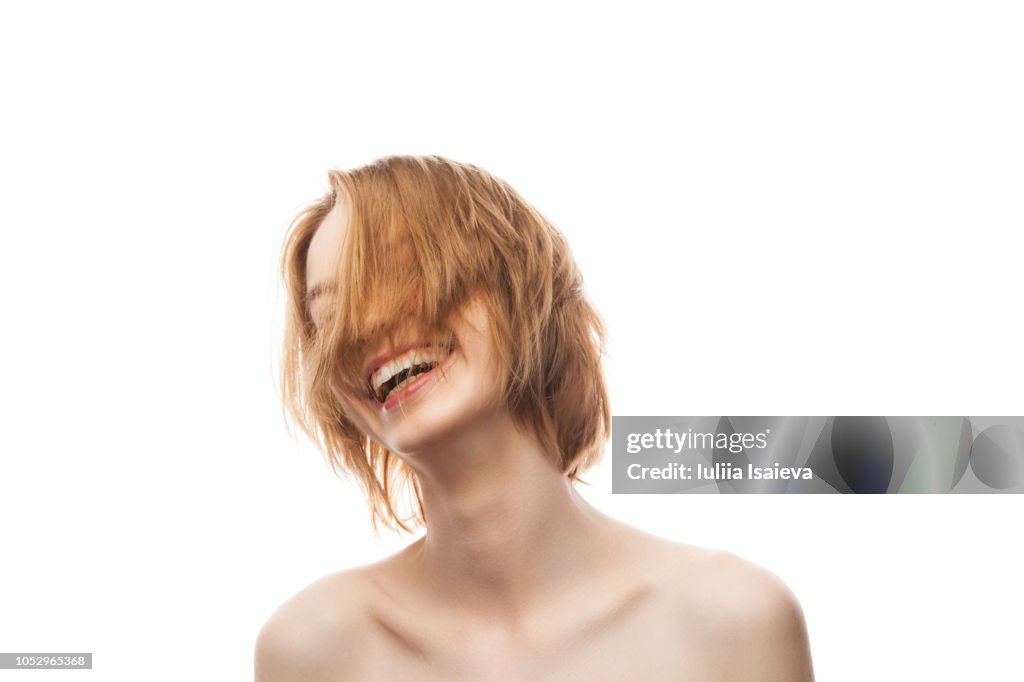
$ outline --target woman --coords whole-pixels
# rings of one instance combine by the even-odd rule
[[[427,534],[387,560],[326,576],[295,595],[271,616],[256,641],[256,680],[312,680],[810,680],[812,674],[802,613],[792,595],[774,576],[729,555],[668,542],[614,521],[585,502],[573,485],[601,452],[610,431],[610,411],[600,364],[604,336],[600,320],[582,293],[582,282],[563,236],[506,183],[473,166],[437,157],[389,157],[357,170],[330,173],[331,193],[299,215],[289,231],[282,263],[290,299],[283,363],[285,400],[295,421],[320,444],[333,466],[356,475],[365,490],[374,522],[405,530],[424,524]]]

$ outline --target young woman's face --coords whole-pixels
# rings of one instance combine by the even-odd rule
[[[397,454],[412,456],[454,437],[468,428],[481,425],[494,416],[497,402],[498,377],[486,310],[478,297],[472,297],[449,322],[455,341],[453,348],[439,345],[440,340],[417,338],[411,330],[400,329],[396,331],[397,347],[389,349],[386,338],[373,339],[370,352],[362,360],[363,370],[376,394],[354,395],[335,382],[335,393],[344,404],[346,413],[361,431]],[[323,220],[312,239],[307,256],[307,292],[316,287],[326,290],[310,302],[310,315],[318,326],[331,309],[334,299],[330,289],[337,271],[337,262],[347,230],[347,208],[341,201]]]

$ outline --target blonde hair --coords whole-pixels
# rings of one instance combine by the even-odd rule
[[[394,333],[400,321],[412,319],[425,334],[450,334],[446,321],[474,291],[481,294],[489,316],[501,380],[499,394],[518,424],[531,429],[547,452],[556,453],[563,472],[574,481],[597,460],[611,432],[611,415],[601,364],[605,341],[604,324],[583,293],[581,277],[564,236],[508,184],[477,167],[439,157],[390,156],[351,171],[329,171],[330,192],[303,210],[291,223],[283,248],[282,274],[288,294],[282,363],[282,392],[287,415],[320,446],[336,474],[353,473],[366,493],[373,523],[408,531],[425,522],[418,478],[397,455],[362,432],[348,419],[331,382],[335,380],[354,394],[367,391],[363,367],[368,352],[385,337],[395,346]],[[315,231],[340,199],[349,209],[348,233],[340,251],[330,313],[317,330],[307,305],[306,256]],[[412,514],[400,514],[396,491],[404,487],[414,502]]]

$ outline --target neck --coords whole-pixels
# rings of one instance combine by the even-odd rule
[[[409,549],[417,573],[437,597],[484,615],[515,618],[558,589],[564,589],[566,577],[597,561],[600,532],[608,530],[607,519],[582,499],[550,453],[544,453],[537,440],[518,429],[508,417],[502,417],[479,429],[467,429],[456,443],[447,442],[443,451],[416,455],[427,527],[426,536]]]

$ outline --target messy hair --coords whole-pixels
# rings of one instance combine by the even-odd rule
[[[448,319],[475,292],[487,309],[498,365],[499,395],[518,425],[532,430],[546,451],[555,455],[563,473],[574,481],[597,460],[611,432],[611,415],[601,364],[605,343],[604,324],[583,293],[581,276],[563,234],[504,181],[475,166],[439,157],[390,156],[353,170],[328,172],[331,191],[296,215],[285,238],[281,267],[288,298],[282,360],[282,390],[286,415],[320,446],[335,473],[354,475],[366,493],[373,524],[409,531],[425,522],[420,485],[415,473],[394,453],[355,427],[334,389],[340,385],[356,396],[367,391],[363,367],[369,353],[386,339],[395,347],[395,329],[412,319],[420,332],[433,337],[450,333]],[[338,258],[328,312],[318,329],[312,318],[307,299],[306,261],[312,237],[329,212],[340,203],[348,210],[348,230]],[[409,498],[403,514],[399,499],[402,489]]]

